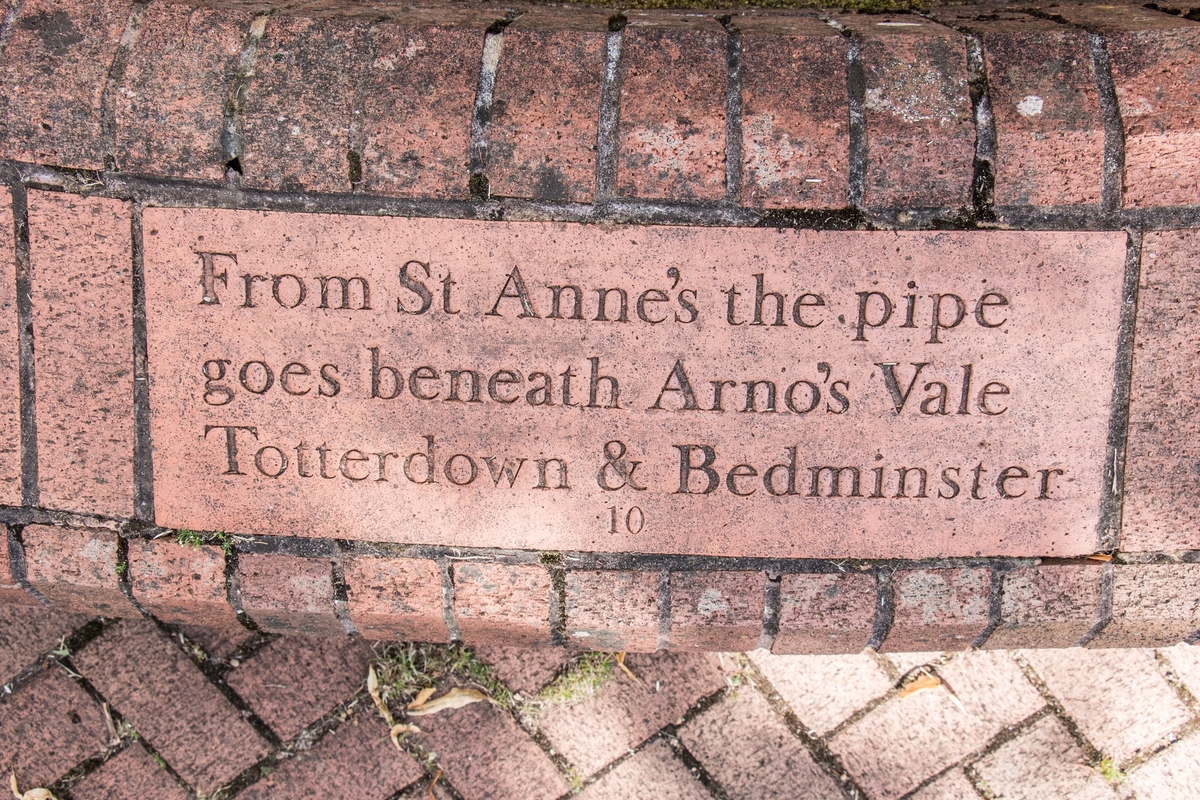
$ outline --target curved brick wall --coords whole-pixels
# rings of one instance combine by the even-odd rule
[[[98,2],[15,2],[0,26],[0,250],[12,266],[0,294],[0,519],[8,525],[7,559],[0,561],[0,600],[112,616],[150,613],[165,621],[440,641],[550,643],[607,649],[691,648],[815,653],[967,647],[1158,646],[1193,637],[1200,628],[1200,380],[1196,372],[1200,293],[1200,25],[1171,7],[1057,5],[1023,10],[995,4],[935,9],[926,15],[613,12],[483,3],[416,8],[348,2],[242,3]],[[143,211],[148,207],[246,209],[348,215],[838,229],[1125,231],[1128,256],[1104,529],[1093,557],[852,560],[485,549],[282,536],[236,537],[230,548],[185,546],[156,524],[146,342]]]

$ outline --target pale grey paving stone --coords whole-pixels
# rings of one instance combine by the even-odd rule
[[[667,744],[660,740],[652,743],[633,756],[619,764],[579,795],[580,800],[668,800],[711,800],[711,796],[705,788],[673,754]]]
[[[1194,698],[1200,700],[1200,647],[1182,643],[1168,648],[1164,648],[1159,651],[1167,660],[1180,680]]]
[[[1130,773],[1121,787],[1139,800],[1190,800],[1200,795],[1200,734],[1195,734],[1175,743]]]
[[[819,767],[803,744],[789,730],[783,720],[752,686],[742,686],[734,693],[696,717],[679,731],[679,738],[732,800],[757,800],[803,798],[814,800],[842,798],[842,794],[834,780]]]
[[[806,728],[819,735],[828,733],[869,702],[887,693],[892,687],[892,680],[870,654],[819,656],[772,655],[757,649],[748,655]]]
[[[1058,717],[1048,716],[1035,723],[1032,727],[979,761],[974,766],[993,796],[1007,800],[1043,800],[1047,798],[1070,798],[1074,800],[1115,800],[1116,794],[1104,778],[1087,763],[1086,756]]]
[[[890,800],[910,792],[921,782],[981,748],[1004,729],[1019,723],[1044,707],[1044,701],[1011,658],[1001,651],[970,651],[959,654],[937,669],[944,682],[935,688],[893,697],[835,736],[829,746],[841,757],[843,765],[873,800]]]
[[[982,795],[977,792],[970,780],[961,769],[954,769],[947,773],[931,784],[912,795],[911,800],[981,800]]]
[[[1153,651],[1141,649],[1097,649],[1070,648],[1061,650],[1032,650],[1020,651],[1091,743],[1104,754],[1123,765],[1141,752],[1150,750],[1191,719],[1191,715],[1159,671]]]

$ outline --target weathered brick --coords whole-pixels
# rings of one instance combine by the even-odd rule
[[[31,258],[31,284],[36,384],[40,504],[45,507],[121,517],[133,516],[133,379],[131,210],[128,202],[30,190],[28,198]]]
[[[786,704],[790,707],[807,729],[823,735],[840,725],[857,710],[892,689],[892,680],[872,655],[865,653],[848,656],[778,656],[756,651],[748,655]]]
[[[343,561],[344,573],[349,589],[349,611],[351,619],[362,635],[370,639],[398,639],[445,643],[449,638],[444,616],[442,577],[436,561],[398,557],[349,557]]]
[[[248,554],[240,556],[238,570],[243,610],[265,631],[291,633],[337,635],[345,632],[335,612],[331,562],[322,558],[309,558],[280,554]]]
[[[134,742],[71,788],[71,796],[80,800],[143,800],[147,798],[166,800],[186,800],[191,796],[171,776],[156,763],[141,744]]]
[[[546,568],[538,565],[519,565],[467,561],[455,563],[453,572],[455,587],[455,612],[461,636],[465,643],[514,644],[528,645],[547,644],[550,640],[549,608],[551,589],[550,577]]]
[[[266,755],[266,743],[179,649],[163,636],[152,621],[124,620],[111,627],[72,658],[75,666],[113,706],[153,747],[182,778],[198,790],[208,795]]]
[[[1140,798],[1186,798],[1195,792],[1195,765],[1200,762],[1200,736],[1194,735],[1176,742],[1154,758],[1131,773],[1123,782],[1123,786],[1133,792],[1133,796]]]
[[[861,59],[865,81],[866,165],[864,201],[866,206],[956,207],[969,203],[973,171],[975,132],[968,87],[965,40],[961,34],[913,16],[842,16],[837,18],[861,38]]]
[[[660,797],[675,800],[707,800],[712,796],[680,761],[674,757],[668,745],[659,739],[619,765],[584,790],[579,796],[583,800],[603,800],[607,798],[641,798]]]
[[[238,795],[247,799],[260,798],[272,800],[304,800],[312,797],[316,787],[329,796],[348,798],[391,797],[399,790],[421,777],[423,770],[413,757],[396,749],[389,739],[387,726],[381,721],[372,708],[362,708],[309,749],[302,750],[286,760],[267,777],[252,785]]]
[[[21,434],[20,411],[18,324],[15,281],[16,261],[11,192],[6,188],[0,187],[0,273],[3,277],[0,281],[0,339],[8,344],[0,349],[0,504],[17,506],[22,503],[21,462]]]
[[[1003,574],[1001,622],[984,644],[985,648],[1069,647],[1081,639],[1099,621],[1103,567],[1098,564],[1043,564],[1038,566],[1017,568]]]
[[[117,566],[118,538],[116,533],[63,528],[41,525],[28,525],[23,532],[26,566],[26,578],[30,585],[53,603],[58,610],[116,617],[120,616],[137,615],[136,609],[122,590]]]
[[[570,787],[548,757],[516,723],[510,714],[486,702],[479,702],[456,710],[423,717],[418,720],[421,734],[414,734],[426,748],[436,753],[448,780],[466,800],[482,800],[486,798],[512,797],[547,800],[566,794]]]
[[[0,93],[0,147],[6,157],[21,161],[75,168],[98,170],[104,168],[101,101],[110,68],[131,13],[132,3],[127,0],[32,0],[23,4],[10,32],[0,60],[3,81]]]
[[[983,568],[897,570],[892,579],[895,611],[892,627],[880,650],[885,652],[960,649],[967,648],[989,623],[990,570]]]
[[[1146,753],[1191,719],[1191,715],[1159,672],[1153,652],[1145,650],[1072,650],[1028,650],[1023,654],[1088,740],[1102,753],[1120,764],[1125,764],[1140,753]]]
[[[844,796],[833,778],[821,769],[810,754],[758,692],[749,687],[744,687],[736,693],[703,712],[678,731],[679,738],[732,800],[758,800],[768,798],[840,798]]]
[[[31,606],[39,605],[37,599],[21,585],[13,570],[13,554],[10,549],[16,546],[9,543],[9,529],[5,526],[0,526],[0,572],[0,604]]]
[[[350,131],[355,90],[359,73],[366,65],[368,22],[330,17],[315,18],[275,15],[268,22],[258,50],[254,78],[249,87],[244,109],[243,186],[289,191],[344,192],[350,191]]]
[[[656,649],[659,626],[659,574],[655,572],[611,571],[568,571],[566,578],[566,621],[568,641],[572,646],[598,650],[641,652],[652,652]]]
[[[282,740],[290,740],[361,687],[366,678],[370,651],[361,640],[350,640],[343,637],[314,637],[290,636],[277,639],[257,652],[249,659],[227,673],[226,681]]]
[[[1133,5],[1117,4],[1098,6],[1066,4],[1054,10],[1068,20],[1104,33],[1124,131],[1125,164],[1124,177],[1124,205],[1129,208],[1162,205],[1197,205],[1200,201],[1196,187],[1200,177],[1200,166],[1194,156],[1200,144],[1200,53],[1200,25],[1180,16],[1170,16]]]
[[[128,172],[174,177],[221,181],[225,174],[225,156],[222,139],[225,106],[237,75],[238,62],[245,36],[253,16],[248,10],[214,9],[177,4],[152,4],[146,11],[139,37],[132,49],[119,89],[112,95],[116,127],[115,168]]]
[[[101,708],[58,666],[49,666],[15,692],[0,708],[0,755],[5,771],[15,774],[22,790],[50,785],[80,761],[98,752],[109,741],[108,729]]]
[[[1070,797],[1091,800],[1113,799],[1115,794],[1102,776],[1088,765],[1086,756],[1057,717],[1049,716],[1039,721],[1018,737],[1006,743],[976,763],[974,768],[994,796],[1008,798]]]
[[[671,648],[675,650],[701,649],[707,651],[744,651],[756,648],[762,629],[765,575],[759,572],[706,571],[672,572],[670,579],[671,599]]]
[[[1044,705],[1041,697],[1007,654],[976,652],[961,654],[936,670],[943,684],[930,689],[894,696],[836,735],[829,744],[832,751],[841,757],[843,765],[870,797],[888,800],[904,795],[925,780],[983,746],[1000,731],[1032,715]]]
[[[0,685],[5,684],[24,669],[33,665],[44,655],[57,647],[61,641],[87,622],[88,616],[66,613],[36,605],[31,607],[0,601]]]
[[[782,575],[780,587],[781,606],[778,632],[771,651],[778,654],[817,654],[856,653],[866,646],[873,630],[876,602],[875,575],[868,573]]]
[[[409,197],[465,198],[469,192],[470,160],[470,135],[485,28],[408,27],[384,22],[373,30],[374,58],[364,85],[362,187],[368,193]]]
[[[1086,33],[1050,21],[1022,15],[1007,20],[967,22],[971,30],[982,37],[989,90],[996,133],[995,201],[998,206],[1017,205],[1051,206],[1100,203],[1103,183],[1104,132]]]
[[[1200,349],[1200,325],[1195,322],[1200,309],[1200,231],[1165,231],[1145,233],[1142,244],[1142,264],[1130,400],[1122,538],[1121,547],[1128,551],[1152,551],[1200,548],[1200,509],[1194,499],[1200,491],[1200,475],[1193,466],[1200,462],[1200,381],[1196,377],[1193,354]]]
[[[596,695],[543,708],[538,715],[538,726],[557,751],[584,773],[591,774],[644,741],[662,727],[676,720],[699,699],[725,686],[725,675],[737,669],[731,658],[713,654],[671,654],[629,655],[624,662],[638,679],[634,681],[617,668]]]
[[[253,634],[239,623],[220,627],[181,625],[180,632],[194,645],[199,646],[208,660],[225,663]]]
[[[487,171],[492,195],[575,202],[589,202],[595,191],[595,165],[600,95],[604,69],[607,15],[573,10],[569,15],[539,13],[536,9],[522,16],[504,32],[502,54],[496,76],[492,114],[487,132]]]
[[[151,540],[141,539],[128,542],[129,578],[133,594],[138,601],[161,621],[169,623],[217,626],[238,626],[237,618],[227,600],[224,556],[219,546],[188,546],[166,539]]]
[[[1149,647],[1173,645],[1200,629],[1200,564],[1118,564],[1113,568],[1112,619],[1097,636],[1089,642],[1089,647]]]
[[[557,647],[485,646],[472,646],[473,652],[494,671],[501,680],[514,691],[531,697],[549,683],[569,659],[570,652]]]
[[[716,200],[725,198],[726,80],[726,33],[714,19],[707,17],[688,18],[650,13],[632,15],[624,33],[621,62],[617,192],[621,197],[662,198],[681,201]]]
[[[804,208],[841,207],[847,205],[849,160],[849,113],[846,86],[846,40],[825,22],[814,18],[758,14],[735,15],[732,23],[741,33],[743,201],[746,205],[771,208],[790,207]]]
[[[1181,643],[1168,648],[1161,649],[1160,653],[1165,656],[1171,667],[1173,672],[1194,696],[1200,696],[1200,646]]]

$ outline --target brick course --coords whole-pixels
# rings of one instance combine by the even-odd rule
[[[137,611],[120,586],[121,577],[118,571],[118,543],[116,534],[98,531],[76,530],[40,525],[26,526],[23,532],[26,566],[26,578],[31,586],[48,599],[58,610],[109,616],[135,616]]]
[[[20,506],[22,499],[21,464],[21,435],[19,381],[18,319],[15,277],[17,266],[11,191],[0,188],[0,264],[4,277],[0,282],[0,336],[8,345],[0,349],[0,503]]]
[[[220,548],[212,545],[194,546],[182,545],[167,539],[134,541],[128,544],[129,579],[133,595],[147,610],[164,622],[219,627],[237,626],[237,618],[227,599],[224,556]]]
[[[549,644],[550,629],[549,614],[551,583],[547,568],[537,565],[518,565],[459,562],[454,565],[455,597],[455,612],[461,637],[465,643],[527,645]]]
[[[343,632],[343,627],[336,617],[331,565],[327,559],[313,559],[281,554],[248,554],[240,557],[238,570],[242,608],[264,631],[335,635]]]
[[[431,560],[396,557],[352,557],[345,560],[343,567],[349,587],[349,614],[361,634],[369,639],[411,639],[434,642],[448,641],[443,605],[443,591],[441,573],[436,563]]]

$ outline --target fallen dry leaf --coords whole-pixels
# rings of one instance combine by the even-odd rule
[[[419,692],[413,701],[406,706],[410,710],[423,706],[437,690],[433,687],[426,687]]]
[[[903,698],[921,691],[936,688],[942,684],[939,678],[924,670],[918,677],[903,687],[898,694],[898,698]]]
[[[400,743],[401,738],[410,733],[416,733],[421,731],[416,725],[408,724],[397,724],[392,726],[389,731],[389,735],[393,743],[398,749],[402,749]]]
[[[393,726],[395,722],[382,697],[377,675],[372,664],[369,668],[367,680],[367,688],[380,714],[389,727]]]
[[[446,710],[457,709],[478,702],[488,700],[487,696],[478,690],[472,689],[455,688],[440,697],[427,701],[419,707],[408,710],[409,716],[420,716],[434,714]]]
[[[1087,560],[1105,563],[1113,561],[1113,556],[1108,554],[1100,553],[1087,556]]]
[[[20,792],[16,775],[13,771],[10,775],[10,785],[13,795],[18,800],[56,800],[55,796],[47,789],[43,788],[37,788],[31,789],[23,793]]]

